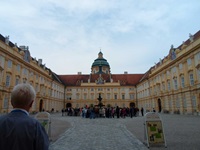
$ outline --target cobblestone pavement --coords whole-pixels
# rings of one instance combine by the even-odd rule
[[[108,150],[112,149],[119,150],[136,150],[136,149],[140,150],[147,149],[146,144],[144,140],[144,117],[138,117],[130,118],[128,117],[124,119],[123,118],[117,119],[118,118],[110,119],[105,118],[89,119],[84,119],[80,117],[75,117],[63,116],[62,118],[60,114],[53,114],[52,117],[52,130],[53,132],[61,122],[62,126],[62,130],[60,127],[59,136],[55,137],[54,136],[55,133],[52,132],[54,139],[50,146],[50,150],[79,150],[77,149],[86,150]],[[167,149],[163,146],[153,146],[148,149],[153,150],[200,150],[200,116],[182,115],[161,114],[161,116],[163,123],[167,145]],[[53,123],[56,122],[56,125]],[[55,131],[58,132],[58,130]]]
[[[87,119],[79,117],[67,117],[67,120],[72,123],[72,128],[68,129],[57,141],[50,146],[50,150],[80,150],[78,149],[85,150],[121,150],[121,149],[126,150],[145,150],[147,149],[142,142],[138,140],[135,136],[128,131],[125,126],[117,119],[97,118],[99,119]]]

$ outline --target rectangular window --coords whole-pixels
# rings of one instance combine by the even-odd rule
[[[197,70],[198,76],[197,74],[198,78],[198,81],[200,81],[200,69]]]
[[[167,76],[171,75],[170,74],[169,70],[168,72],[167,70]]]
[[[182,74],[181,79],[181,87],[184,88],[185,86],[184,76]]]
[[[196,107],[196,100],[195,96],[192,96],[192,106],[195,107]]]
[[[19,78],[17,77],[15,82],[15,86],[16,85],[20,83],[19,81]]]
[[[51,89],[48,89],[48,96],[51,96]]]
[[[187,62],[188,66],[192,65],[191,64],[191,59],[189,58],[188,57]]]
[[[36,76],[35,74],[37,81],[39,77],[37,73]]]
[[[123,93],[122,95],[122,99],[124,100],[125,99],[125,95]]]
[[[102,91],[102,88],[98,88],[98,91]]]
[[[162,79],[163,81],[165,76],[164,73],[162,73]]]
[[[176,73],[176,67],[173,67],[172,69],[172,73]]]
[[[183,66],[182,64],[183,63],[179,64],[179,69],[182,70]]]
[[[162,88],[164,92],[165,90],[165,83],[162,83]]]
[[[174,89],[177,90],[178,89],[177,78],[174,78]]]
[[[0,56],[0,65],[3,69],[4,67],[5,58],[2,56]]]
[[[23,74],[26,75],[28,74],[28,70],[25,68],[23,68]]]
[[[3,105],[4,109],[7,109],[8,107],[9,101],[8,103],[9,99],[7,96],[4,98],[4,102]]]
[[[79,100],[79,94],[77,94],[76,97],[77,100]]]
[[[12,68],[12,61],[10,60],[8,60],[8,68]]]
[[[170,80],[167,81],[168,87],[168,91],[172,90],[171,89],[170,84]]]
[[[178,97],[176,100],[176,108],[180,108],[180,104],[179,99]]]
[[[20,72],[21,67],[20,67],[19,63],[16,67],[17,72]]]
[[[194,85],[194,81],[193,74],[191,72],[189,75],[190,81],[190,85],[193,86]]]
[[[109,101],[110,98],[110,94],[107,94],[107,98]]]
[[[91,99],[94,100],[94,94],[91,94]]]
[[[117,98],[117,94],[115,94],[114,97],[115,101]]]
[[[6,75],[6,87],[9,87],[10,86],[10,82],[11,78],[10,75]]]
[[[197,59],[200,60],[200,52],[198,52],[197,55]]]
[[[130,94],[130,100],[134,100],[134,94]]]

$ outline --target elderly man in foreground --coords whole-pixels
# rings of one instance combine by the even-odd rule
[[[45,131],[45,130],[37,120],[29,116],[29,111],[32,106],[33,102],[36,98],[36,94],[34,88],[29,84],[19,84],[14,87],[14,88],[11,94],[11,103],[14,109],[8,114],[0,117],[0,150],[48,150],[49,145],[49,141],[48,136]]]

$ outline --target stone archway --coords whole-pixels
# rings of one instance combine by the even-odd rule
[[[41,98],[39,106],[39,111],[41,112],[43,109],[43,100]]]
[[[158,111],[161,112],[162,111],[162,107],[161,100],[159,97],[158,102]]]

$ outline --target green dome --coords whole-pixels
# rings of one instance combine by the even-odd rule
[[[103,58],[103,53],[100,51],[98,55],[98,58],[94,60],[93,65],[92,63],[92,67],[97,66],[108,66],[110,68],[109,64],[106,59]]]
[[[93,62],[92,67],[97,66],[109,66],[109,64],[106,59],[102,58],[98,58]]]

